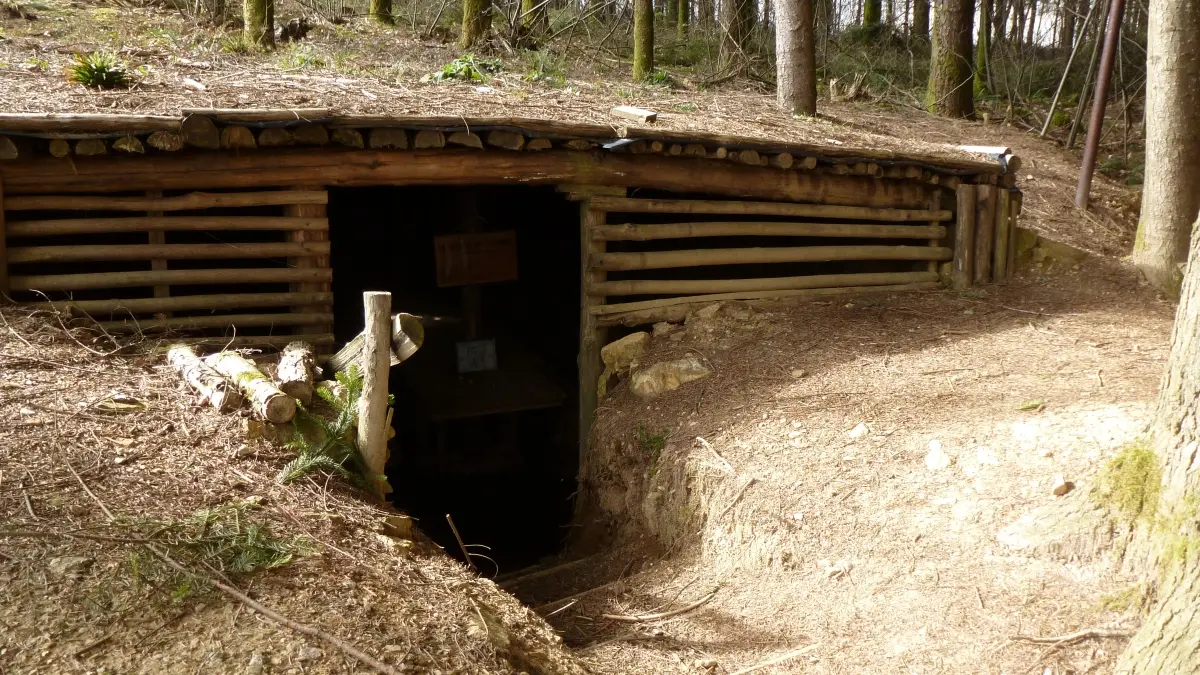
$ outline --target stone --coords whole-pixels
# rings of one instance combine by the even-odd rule
[[[690,355],[677,360],[656,363],[648,368],[634,372],[632,377],[631,386],[633,393],[641,398],[653,398],[678,388],[683,384],[707,377],[711,371],[695,356]]]
[[[791,372],[791,377],[798,379],[803,378],[807,376],[807,372],[802,369],[793,369]]]
[[[323,656],[324,652],[320,649],[310,646],[300,647],[298,654],[298,660],[305,661],[313,661]]]
[[[711,319],[718,313],[722,305],[718,302],[706,306],[696,311],[693,316],[699,319]]]
[[[51,559],[48,564],[48,569],[52,575],[59,578],[72,577],[78,576],[86,572],[95,562],[94,558],[81,556],[64,556]]]
[[[604,346],[601,350],[601,357],[607,369],[613,373],[621,373],[629,370],[633,364],[645,351],[649,345],[650,335],[643,330],[626,336]]]
[[[1075,487],[1074,483],[1066,480],[1061,474],[1055,476],[1053,483],[1052,491],[1055,496],[1063,496],[1072,491]]]
[[[931,471],[936,472],[947,468],[953,463],[953,459],[943,451],[941,441],[934,440],[929,442],[929,451],[925,459],[926,466]]]
[[[679,327],[674,324],[669,322],[658,322],[653,325],[652,334],[655,338],[670,334]]]
[[[251,656],[245,672],[249,675],[257,675],[263,672],[264,664],[264,660],[261,652],[255,651]]]
[[[694,665],[698,668],[709,670],[715,669],[719,662],[715,659],[710,657],[711,658],[702,658],[695,661]]]
[[[869,427],[864,423],[860,423],[853,428],[848,432],[848,436],[852,439],[857,439],[867,435],[869,432]]]

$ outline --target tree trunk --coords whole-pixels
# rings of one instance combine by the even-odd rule
[[[886,14],[884,19],[887,25],[891,26],[895,26],[895,0],[887,0],[886,7]]]
[[[917,38],[925,40],[929,40],[930,35],[929,30],[929,20],[930,0],[914,0],[913,9],[913,17],[911,31],[911,36]]]
[[[999,44],[1005,40],[1005,31],[1010,4],[1010,0],[994,0],[992,27],[992,45]]]
[[[458,43],[458,47],[463,50],[472,48],[490,27],[491,21],[491,0],[463,0],[463,6],[462,27]]]
[[[976,95],[985,95],[990,92],[989,81],[991,39],[990,33],[992,6],[992,0],[980,0],[978,34],[976,42],[974,91]]]
[[[244,34],[247,40],[263,47],[274,47],[273,9],[271,0],[243,0]]]
[[[865,0],[863,8],[862,26],[866,29],[874,30],[878,28],[881,22],[882,0]]]
[[[251,362],[234,352],[220,352],[204,359],[207,365],[235,383],[249,402],[253,411],[259,418],[278,424],[290,422],[296,413],[296,400],[281,391]]]
[[[972,41],[974,10],[974,0],[938,0],[934,17],[934,31],[932,48],[930,77],[926,95],[926,109],[941,116],[974,118],[972,79]]]
[[[677,5],[678,13],[676,23],[677,39],[681,41],[686,39],[691,16],[691,4],[690,0],[678,0]]]
[[[283,350],[276,370],[275,379],[280,390],[296,399],[303,405],[308,406],[312,401],[314,386],[316,361],[312,345],[304,342],[294,342],[287,345]]]
[[[1178,294],[1181,278],[1178,266],[1186,260],[1192,220],[1200,206],[1200,97],[1200,59],[1196,55],[1200,47],[1197,38],[1200,33],[1200,4],[1195,0],[1152,0],[1149,12],[1145,116],[1146,120],[1146,154],[1142,209],[1132,256],[1134,262],[1153,286],[1171,295]]]
[[[654,39],[654,16],[651,0],[634,0],[634,47],[632,77],[635,82],[642,82],[652,73],[654,65],[653,59]]]
[[[1029,9],[1029,13],[1027,21],[1027,30],[1028,30],[1026,42],[1027,45],[1036,45],[1035,39],[1036,35],[1035,28],[1036,28],[1037,6],[1037,0],[1030,0]]]
[[[369,7],[369,14],[370,18],[380,23],[387,24],[391,24],[395,21],[392,12],[392,0],[370,0]]]
[[[1014,46],[1020,46],[1024,32],[1025,9],[1024,0],[1013,0],[1012,5],[1012,20],[1009,32],[1010,40]]]
[[[522,0],[521,4],[522,10],[522,24],[527,33],[534,35],[542,35],[546,33],[549,27],[548,9],[548,5],[539,0]]]
[[[664,20],[667,25],[673,25],[677,21],[678,13],[678,0],[666,0],[664,16]]]
[[[203,363],[190,346],[180,345],[171,348],[168,352],[168,362],[193,389],[201,395],[201,403],[208,403],[224,414],[237,409],[242,404],[242,398],[237,388],[215,371]]]
[[[1146,572],[1158,577],[1158,597],[1146,620],[1119,660],[1116,672],[1129,674],[1188,673],[1200,672],[1200,508],[1200,463],[1197,458],[1200,439],[1200,235],[1200,228],[1191,238],[1191,259],[1183,285],[1173,330],[1170,353],[1151,430],[1151,443],[1156,455],[1164,460],[1161,488],[1154,519],[1145,519],[1150,535],[1143,540],[1150,542],[1156,559]],[[1152,22],[1164,18],[1152,7]],[[1174,52],[1183,58],[1196,52]],[[1190,4],[1175,0],[1174,5]]]
[[[1059,15],[1058,45],[1059,49],[1066,50],[1070,50],[1073,46],[1076,20],[1076,9],[1077,3],[1072,0],[1061,0]]]
[[[795,114],[815,115],[816,109],[815,48],[813,33],[813,0],[776,0],[777,101],[784,111]]]
[[[746,5],[752,4],[754,0],[723,0],[721,4],[722,22],[724,28],[721,45],[720,60],[722,67],[727,67],[736,61],[744,61],[743,54],[749,32],[749,25],[746,21],[747,10]]]

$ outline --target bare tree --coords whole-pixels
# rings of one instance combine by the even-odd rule
[[[926,109],[941,116],[972,118],[974,114],[972,78],[972,41],[974,10],[974,0],[938,0],[935,12],[929,83],[926,94]]]
[[[991,41],[990,29],[991,25],[992,0],[980,0],[978,34],[976,41],[974,91],[978,94],[987,94],[991,89],[989,80]]]
[[[634,43],[633,70],[632,74],[634,81],[639,82],[643,81],[652,73],[654,65],[653,53],[654,45],[654,14],[651,0],[634,0]]]
[[[471,49],[490,27],[492,17],[490,0],[463,0],[462,27],[458,43],[459,49]]]
[[[394,19],[392,13],[392,0],[370,0],[368,14],[374,20],[380,23],[389,24],[393,23]]]
[[[255,44],[266,47],[274,47],[273,0],[243,0],[243,16],[244,34],[247,39]]]
[[[721,22],[724,26],[720,54],[720,62],[724,68],[735,62],[742,59],[749,35],[752,29],[756,12],[755,0],[722,0],[721,5]]]
[[[812,115],[816,113],[816,94],[815,51],[813,24],[813,0],[776,0],[777,101],[779,106],[788,113]]]
[[[869,29],[877,29],[881,24],[882,0],[864,0],[862,20],[862,27]]]
[[[1186,259],[1192,220],[1200,206],[1200,108],[1200,60],[1196,55],[1200,48],[1200,8],[1194,0],[1151,0],[1149,14],[1145,113],[1146,119],[1146,150],[1142,210],[1132,256],[1135,264],[1155,287],[1170,294],[1178,293],[1181,278],[1179,267]]]
[[[913,19],[911,31],[911,36],[922,39],[928,40],[930,36],[929,29],[930,25],[929,20],[930,0],[914,0],[913,9]]]

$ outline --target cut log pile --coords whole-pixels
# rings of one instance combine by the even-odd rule
[[[871,150],[770,142],[759,139],[700,133],[515,118],[449,118],[385,116],[338,116],[328,109],[264,110],[220,109],[184,109],[180,117],[90,114],[0,114],[0,160],[16,160],[45,155],[62,158],[111,154],[171,154],[185,149],[244,152],[289,146],[396,151],[444,149],[491,152],[590,151],[598,147],[614,153],[654,154],[683,158],[706,158],[789,171],[828,171],[835,174],[924,182],[954,190],[965,176],[972,183],[1011,185],[1019,159],[1009,154],[994,156],[997,149],[962,148],[993,161]],[[625,106],[612,110],[633,124],[651,124],[655,113]]]
[[[223,413],[233,412],[246,403],[256,418],[276,424],[286,424],[295,417],[298,402],[305,405],[311,404],[317,371],[316,360],[312,345],[304,342],[293,342],[285,347],[272,379],[262,372],[254,363],[237,352],[223,351],[201,358],[190,345],[175,345],[168,351],[167,359],[183,379],[200,397],[200,403],[210,405]]]

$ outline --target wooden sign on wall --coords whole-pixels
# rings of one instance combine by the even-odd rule
[[[436,236],[434,241],[435,249],[438,287],[446,287],[512,281],[518,278],[516,231],[503,231]]]

